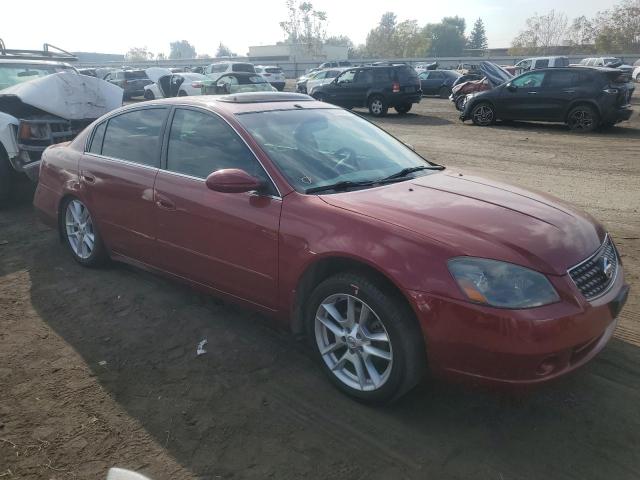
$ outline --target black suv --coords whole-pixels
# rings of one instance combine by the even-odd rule
[[[123,95],[123,100],[127,101],[136,96],[144,96],[144,86],[154,83],[147,77],[145,70],[118,70],[108,73],[103,79],[120,87],[124,90]]]
[[[541,69],[525,73],[491,90],[467,96],[466,107],[460,117],[462,121],[471,119],[475,125],[485,126],[493,124],[497,119],[506,120],[523,120],[557,122],[567,123],[572,131],[588,132],[600,127],[608,127],[630,118],[632,114],[630,102],[634,87],[625,74],[618,69],[589,67],[571,67],[563,68]]]
[[[347,108],[367,106],[372,115],[378,117],[386,115],[389,108],[393,107],[399,114],[404,114],[410,111],[413,103],[419,103],[422,94],[420,81],[416,72],[410,65],[394,65],[392,66],[374,66],[353,68],[343,72],[332,82],[316,87],[313,96],[316,100],[329,102]]]

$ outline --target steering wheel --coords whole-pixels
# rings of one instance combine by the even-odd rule
[[[351,149],[346,147],[342,147],[333,154],[337,157],[343,157],[334,165],[338,168],[344,166],[348,167],[353,170],[357,169],[357,165],[349,165],[350,161],[354,160],[355,161],[357,157],[356,153]]]

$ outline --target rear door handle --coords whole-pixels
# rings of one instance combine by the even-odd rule
[[[95,183],[95,177],[92,175],[83,172],[81,175],[81,179],[86,182],[91,184]]]
[[[174,210],[176,209],[175,205],[172,201],[165,197],[160,195],[156,195],[156,205],[160,208],[161,208],[165,210]]]

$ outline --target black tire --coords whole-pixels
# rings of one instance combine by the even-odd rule
[[[371,115],[375,117],[383,117],[387,115],[388,111],[388,105],[383,96],[379,95],[373,95],[368,99],[367,106]]]
[[[588,105],[579,105],[571,109],[571,110],[567,116],[567,124],[572,132],[579,133],[589,133],[596,129],[599,125],[599,116],[596,110],[592,107]]]
[[[401,115],[407,114],[411,109],[412,108],[412,104],[408,103],[410,104],[397,105],[399,106],[394,107],[397,113]]]
[[[613,128],[616,124],[615,122],[604,122],[600,124],[600,129],[603,130],[609,130]]]
[[[486,102],[482,102],[474,106],[471,112],[471,118],[473,123],[478,126],[488,126],[494,124],[496,119],[495,116],[495,111],[494,106]]]
[[[314,92],[313,97],[316,101],[322,102],[325,102],[326,100],[325,95],[321,93],[315,93]]]
[[[145,100],[155,100],[155,95],[150,89],[146,89],[144,93],[144,96]]]
[[[342,273],[331,277],[320,283],[311,294],[305,314],[306,328],[312,348],[325,373],[336,387],[346,394],[364,403],[381,404],[390,402],[400,397],[419,383],[425,371],[426,363],[423,335],[412,311],[403,299],[388,293],[389,289],[380,286],[367,276],[355,273]],[[336,295],[346,295],[367,305],[375,315],[370,314],[368,318],[373,318],[386,334],[390,345],[391,361],[385,374],[383,383],[372,390],[356,389],[344,383],[325,361],[321,353],[316,330],[316,315],[322,303]],[[373,378],[370,374],[369,365],[365,362],[360,365],[367,370],[368,381],[373,385]],[[332,361],[336,361],[339,349],[324,355],[335,356]],[[363,347],[355,347],[355,352],[360,348],[360,359],[364,356]],[[347,337],[342,337],[346,341],[341,348],[347,349]],[[359,341],[365,338],[358,334]],[[360,315],[354,312],[354,318]]]
[[[466,98],[466,96],[465,95],[461,95],[455,99],[455,107],[457,110],[462,112],[464,109]]]
[[[446,86],[442,86],[439,90],[438,92],[439,98],[444,99],[448,99],[451,94],[451,90],[447,87]]]
[[[106,249],[88,208],[78,199],[74,197],[68,197],[61,203],[59,222],[60,235],[74,259],[83,266],[92,268],[101,266],[107,261],[108,257]],[[94,238],[93,244],[93,248],[88,256],[84,257],[77,254],[72,243],[71,236],[68,232],[66,224],[66,215],[68,207],[73,202],[79,202],[87,211],[92,225],[91,232]]]
[[[2,146],[0,146],[0,208],[1,208],[7,205],[12,195],[14,177],[15,173]]]

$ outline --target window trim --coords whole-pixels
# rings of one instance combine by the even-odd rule
[[[105,136],[103,136],[103,147],[108,127],[108,122],[113,118],[129,113],[137,111],[155,109],[167,111],[160,130],[159,137],[161,141],[159,153],[161,156],[163,141],[166,132],[167,122],[171,109],[163,105],[145,105],[145,106],[129,108],[125,110],[114,112],[102,121],[98,123],[93,127],[90,135],[88,135],[84,145],[83,154],[115,161],[120,161],[132,165],[136,165],[152,169],[159,169],[162,165],[162,158],[160,155],[160,161],[158,166],[153,166],[125,159],[120,159],[115,157],[107,156],[102,153],[103,148],[100,149],[100,155],[89,151],[90,146],[98,127],[104,123],[106,123],[105,128]]]
[[[265,173],[272,184],[277,195],[260,194],[260,196],[268,197],[281,200],[283,197],[277,184],[269,172],[256,154],[254,150],[246,141],[236,128],[217,112],[197,106],[185,104],[173,104],[165,125],[160,165],[159,169],[166,173],[196,180],[205,183],[207,179],[169,170],[168,171],[167,165],[168,147],[170,134],[170,130],[172,125],[176,110],[181,109],[190,110],[205,114],[209,114],[218,118],[231,128],[234,133],[239,137]]]

